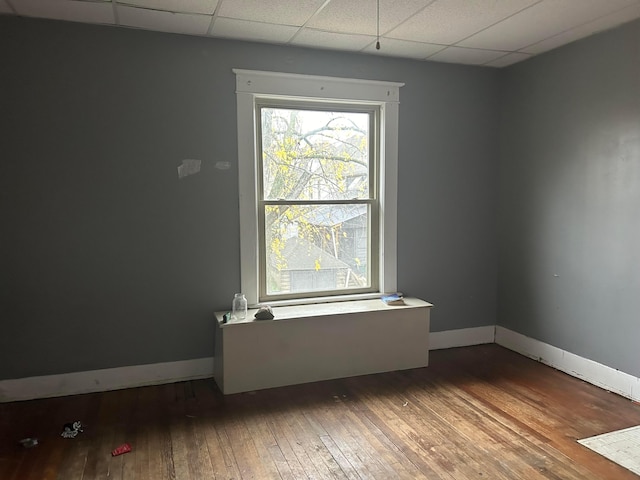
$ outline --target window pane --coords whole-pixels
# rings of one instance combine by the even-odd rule
[[[369,113],[309,110],[261,107],[263,198],[267,200],[325,200],[364,199],[369,198]]]
[[[265,210],[266,272],[266,295],[273,295],[297,292],[360,289],[370,287],[370,274],[368,266],[370,244],[367,232],[369,223],[369,206],[364,204],[340,205],[333,204],[314,206],[293,204],[294,205],[266,205]]]

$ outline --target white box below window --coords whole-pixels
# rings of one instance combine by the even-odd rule
[[[405,298],[405,305],[389,306],[378,299],[295,306],[273,307],[274,320],[253,320],[256,310],[249,310],[246,321],[222,324],[224,312],[216,312],[215,380],[223,393],[229,394],[324,380],[428,366],[428,342],[431,304],[415,298]]]

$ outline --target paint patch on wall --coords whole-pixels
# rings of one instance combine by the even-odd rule
[[[193,159],[183,159],[181,165],[177,166],[179,180],[187,176],[196,174],[200,171],[201,165],[201,160]]]

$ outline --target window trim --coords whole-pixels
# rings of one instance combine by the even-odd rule
[[[297,304],[373,297],[385,292],[396,292],[397,286],[397,185],[399,89],[404,83],[246,70],[233,69],[236,80],[240,233],[241,288],[251,306],[259,303],[259,244],[257,187],[258,177],[257,163],[258,138],[255,102],[257,98],[295,98],[304,100],[370,104],[380,106],[379,200],[379,273],[378,287],[380,291],[372,294],[349,294],[327,297],[314,297],[274,302],[270,304]]]

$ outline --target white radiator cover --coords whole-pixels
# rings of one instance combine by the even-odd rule
[[[226,394],[367,374],[428,366],[430,304],[416,298],[405,298],[406,305],[388,306],[378,299],[295,306],[274,307],[274,320],[252,320],[256,310],[249,310],[246,322],[222,324],[222,312],[217,312],[216,341],[214,376],[219,388]]]

